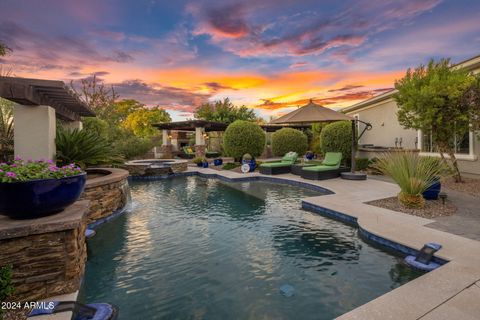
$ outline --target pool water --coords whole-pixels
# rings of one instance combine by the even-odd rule
[[[401,258],[380,250],[362,241],[353,227],[300,209],[300,199],[321,193],[304,188],[258,181],[241,183],[226,183],[218,180],[195,177],[185,177],[159,181],[130,183],[134,207],[131,212],[100,227],[95,237],[88,241],[88,259],[84,283],[80,296],[82,302],[111,302],[119,307],[121,319],[331,319],[367,302],[421,275],[404,265]]]

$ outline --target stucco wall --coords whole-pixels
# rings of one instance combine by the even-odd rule
[[[351,116],[359,114],[359,120],[365,121],[371,123],[373,127],[371,131],[366,131],[359,141],[359,144],[373,144],[378,146],[395,147],[395,138],[402,138],[403,142],[401,146],[407,149],[414,149],[417,136],[417,132],[414,130],[406,130],[399,124],[396,116],[397,108],[397,104],[391,99],[389,99],[373,105],[363,110],[346,113]],[[360,125],[360,129],[361,131],[364,125]]]

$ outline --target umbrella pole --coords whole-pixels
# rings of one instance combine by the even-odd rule
[[[352,138],[351,157],[351,172],[354,173],[355,173],[356,161],[355,159],[356,155],[356,143],[357,145],[356,136],[356,121],[355,119],[351,121],[352,127]]]

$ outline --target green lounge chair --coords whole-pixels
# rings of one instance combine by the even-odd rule
[[[301,177],[306,179],[315,180],[321,180],[334,178],[339,177],[341,172],[348,171],[349,168],[341,167],[342,153],[338,152],[327,152],[323,161],[321,165],[306,167],[302,169]]]
[[[190,146],[185,146],[181,148],[183,152],[181,155],[179,155],[181,158],[192,159],[196,156],[194,147]],[[205,156],[208,158],[215,158],[220,156],[220,152],[210,151],[207,150]]]
[[[296,161],[298,157],[298,154],[294,152],[290,152],[286,154],[285,154],[281,161],[273,162],[262,163],[260,166],[260,173],[264,174],[273,175],[286,173],[290,173],[291,169],[291,167]]]

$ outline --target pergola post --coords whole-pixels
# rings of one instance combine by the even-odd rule
[[[40,160],[38,159],[54,160],[56,151],[55,141],[56,129],[56,118],[55,111],[52,107],[43,105],[37,106],[32,106],[16,105],[14,108],[14,119],[15,123],[14,138],[14,151],[15,155],[25,159]]]
[[[206,153],[205,137],[204,136],[205,132],[205,128],[203,127],[196,127],[195,130],[195,153],[196,157],[200,157],[201,158],[205,157]]]
[[[171,141],[169,135],[170,132],[171,131],[163,129],[165,130],[162,130],[162,139],[161,154],[162,152],[161,158],[167,159],[171,159],[173,156],[172,152],[172,148]]]

